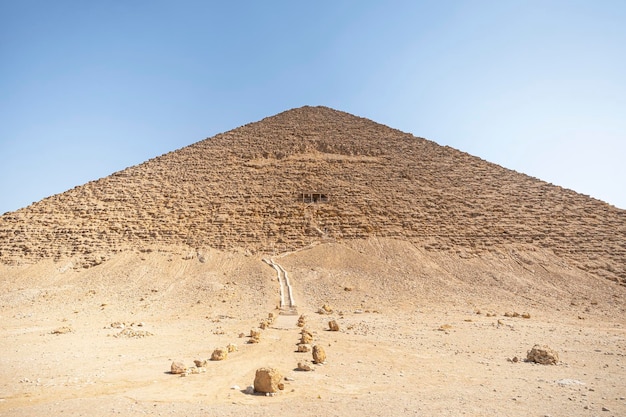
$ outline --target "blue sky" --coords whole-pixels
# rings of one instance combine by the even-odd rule
[[[0,0],[0,214],[20,208],[39,200],[230,129],[301,105],[323,105],[346,111],[461,150],[506,167],[626,208],[626,1],[529,0],[322,1],[162,1],[156,0],[66,1]]]

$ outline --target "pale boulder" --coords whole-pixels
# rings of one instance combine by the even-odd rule
[[[283,377],[277,369],[273,368],[261,368],[256,371],[254,382],[254,391],[261,393],[275,393],[279,391],[279,385],[281,382]]]
[[[325,363],[326,361],[326,355],[325,351],[322,346],[318,345],[314,345],[312,350],[312,354],[314,363],[319,364]]]

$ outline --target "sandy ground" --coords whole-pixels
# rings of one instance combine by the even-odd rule
[[[565,265],[548,262],[548,254],[508,250],[474,259],[422,252],[411,245],[392,241],[367,241],[343,245],[326,245],[273,258],[290,272],[299,314],[304,314],[315,343],[324,347],[329,358],[310,372],[296,371],[297,362],[312,361],[310,353],[296,353],[300,330],[296,325],[297,316],[279,316],[271,327],[263,331],[260,344],[248,344],[246,335],[272,312],[277,313],[278,287],[274,270],[257,257],[206,251],[194,254],[183,251],[121,254],[96,268],[72,269],[71,260],[20,267],[0,267],[0,416],[69,415],[202,415],[457,416],[626,416],[626,290],[617,284],[580,274]],[[284,390],[272,397],[246,394],[258,367],[276,367],[286,378]],[[232,343],[239,347],[224,361],[209,361],[206,373],[181,377],[169,373],[171,361],[180,360],[190,367],[195,359],[208,359],[214,349]],[[548,345],[560,354],[555,366],[525,363],[526,354],[535,344]],[[122,337],[114,322],[122,322],[135,332],[150,332],[146,337]],[[330,315],[316,313],[324,302],[334,309]],[[338,320],[340,332],[328,331],[330,319]],[[531,318],[509,317],[504,313],[528,313]]]

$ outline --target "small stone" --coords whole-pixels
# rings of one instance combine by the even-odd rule
[[[302,353],[306,353],[311,351],[311,347],[310,344],[299,344],[297,350],[297,352]]]
[[[339,331],[340,329],[339,325],[336,320],[330,320],[328,324],[330,331]]]
[[[308,363],[304,362],[299,362],[297,366],[297,370],[299,371],[303,371],[308,372],[313,370],[313,369]]]
[[[602,411],[606,412],[610,411],[608,408],[603,406],[602,409]]]
[[[52,331],[51,334],[58,334],[56,335],[63,334],[71,333],[73,332],[72,328],[67,326],[62,326],[64,327],[60,327]]]
[[[301,338],[299,343],[300,345],[313,343],[312,342],[313,340],[313,338],[311,333],[307,331],[303,331],[301,335]]]
[[[207,364],[207,360],[194,360],[194,365],[195,363],[196,367],[206,367],[208,363]]]

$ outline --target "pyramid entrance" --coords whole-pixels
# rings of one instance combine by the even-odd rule
[[[300,198],[303,203],[325,203],[329,201],[329,197],[328,194],[324,193],[314,192],[304,192],[300,194]]]

